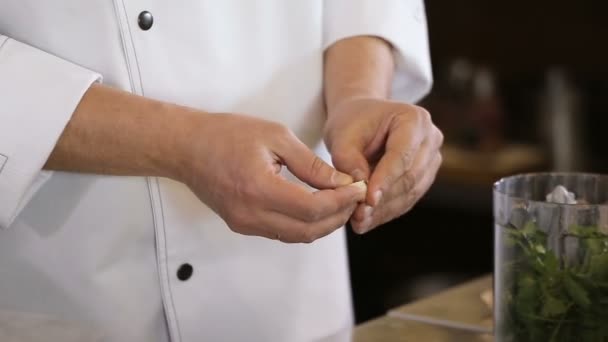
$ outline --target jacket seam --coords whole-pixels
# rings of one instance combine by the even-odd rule
[[[182,340],[181,335],[181,330],[176,315],[175,305],[171,288],[169,272],[165,220],[162,202],[162,197],[157,177],[147,177],[153,221],[155,231],[159,282],[163,307],[169,335],[169,338],[176,337],[178,342]],[[117,20],[123,41],[123,47],[130,84],[132,92],[144,97],[144,91],[140,68],[132,33],[128,20],[128,13],[125,5],[124,0],[115,0]],[[164,253],[165,272],[163,272],[159,253]],[[155,205],[155,197],[157,197],[160,204],[160,210],[156,210]],[[159,243],[164,243],[164,251],[158,251]],[[172,327],[174,327],[178,336],[173,336]],[[136,86],[135,73],[139,82],[139,87]],[[123,14],[121,14],[119,8],[122,4]],[[127,23],[122,23],[124,18]],[[133,62],[131,56],[135,59]],[[166,294],[167,292],[169,297],[168,299]],[[158,241],[162,238],[162,242]]]
[[[114,3],[114,7],[116,19],[120,34],[123,51],[124,54],[125,64],[129,78],[130,88],[131,86],[131,92],[135,92],[135,88],[133,72],[129,58],[129,54],[127,48],[126,36],[124,38],[124,32],[126,31],[122,22],[122,16],[118,7],[117,0]]]
[[[4,42],[3,40],[0,44],[0,52],[2,49],[5,45],[10,39],[9,37],[5,37]]]
[[[141,75],[141,71],[139,66],[139,62],[137,54],[130,25],[127,24],[127,29],[132,47],[135,60],[136,67],[138,72],[138,77],[140,85],[141,93],[142,96],[146,95],[145,94],[143,86],[143,83]],[[124,0],[121,0],[123,7],[125,15],[127,15],[127,11],[126,6],[124,3]]]
[[[160,229],[161,219],[164,225],[164,214],[157,214],[162,211],[162,203],[160,210],[156,211],[155,202],[162,202],[160,199],[160,186],[157,178],[149,177],[147,179],[150,198],[150,202],[155,232],[155,247],[157,262],[157,268],[159,277],[160,293],[162,299],[163,311],[167,326],[170,341],[177,339],[181,340],[181,334],[174,315],[172,309],[174,310],[174,306],[168,307],[168,302],[172,300],[172,296],[167,297],[167,293],[171,293],[169,281],[168,268],[163,268],[162,263],[167,264],[168,254],[161,252],[164,246],[166,252],[166,229]],[[176,330],[178,336],[174,336]]]
[[[0,172],[1,174],[5,166],[8,161],[8,156],[4,155],[5,154],[0,153]],[[2,46],[3,45],[0,45],[0,49]]]
[[[165,256],[165,269],[167,276],[168,289],[173,315],[175,316],[176,314],[175,302],[173,297],[173,293],[171,290],[171,284],[169,268],[169,262],[167,241],[166,226],[165,218],[163,209],[161,211],[161,217],[163,222],[162,227],[163,231],[163,235],[165,236],[164,240],[165,250],[164,248]],[[174,317],[174,320],[177,328],[178,338],[180,342],[182,340],[181,333],[181,329],[177,317]],[[161,208],[163,208],[162,194],[160,192],[160,185],[157,177],[156,181],[158,189],[159,200],[160,202]]]

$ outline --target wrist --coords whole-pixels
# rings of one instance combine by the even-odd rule
[[[195,159],[203,157],[197,147],[201,145],[195,142],[205,135],[202,129],[209,114],[204,112],[198,111],[192,109],[174,105],[167,105],[164,109],[164,129],[162,134],[159,138],[157,148],[155,149],[154,158],[159,168],[161,176],[169,178],[185,183],[189,183],[192,177],[192,165]]]
[[[395,64],[391,45],[383,39],[369,36],[358,36],[341,40],[332,45],[325,53],[324,64],[325,99],[328,113],[334,112],[336,107],[341,106],[345,102],[360,98],[389,99]]]
[[[327,110],[328,116],[331,116],[342,111],[341,109],[349,106],[353,104],[353,103],[371,100],[388,100],[390,95],[380,92],[366,89],[362,88],[352,88],[350,89],[346,89],[339,97],[335,97],[331,102],[327,101]]]

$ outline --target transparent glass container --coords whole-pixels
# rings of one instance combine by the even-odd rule
[[[494,186],[495,255],[494,260],[494,294],[495,340],[499,342],[553,341],[608,342],[608,175],[573,173],[538,173],[517,175],[500,180]],[[560,185],[576,195],[576,203],[566,204],[547,202],[547,195]]]

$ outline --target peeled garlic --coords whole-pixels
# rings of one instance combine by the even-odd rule
[[[546,195],[546,201],[548,202],[562,204],[577,204],[576,198],[574,193],[570,192],[562,185],[557,185],[552,192]]]
[[[365,192],[367,192],[367,185],[366,181],[362,180],[362,181],[355,182],[349,185],[350,186],[355,186],[361,189]]]

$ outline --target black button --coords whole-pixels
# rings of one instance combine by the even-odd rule
[[[182,281],[186,281],[187,280],[192,276],[193,272],[193,268],[190,264],[186,263],[180,266],[177,272],[177,278]]]
[[[145,31],[149,30],[152,26],[153,25],[154,19],[151,13],[147,11],[144,11],[139,14],[138,19],[138,24],[141,29]]]

